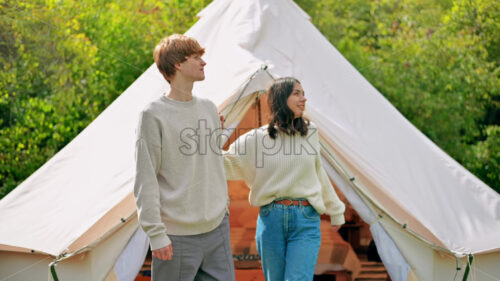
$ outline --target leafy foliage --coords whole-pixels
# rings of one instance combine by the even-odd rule
[[[163,0],[120,1],[102,0],[61,1],[51,0],[0,0],[0,199],[30,175],[81,131],[140,75],[151,65],[153,47],[165,35],[185,32],[196,20],[196,14],[211,0]],[[449,154],[496,191],[500,191],[500,90],[500,2],[490,0],[295,0],[312,17],[312,21],[349,61],[417,127]]]
[[[164,36],[173,33],[184,33],[196,20],[196,13],[210,1],[156,1],[152,0],[136,1],[115,1],[105,0],[64,1],[44,0],[26,1],[0,0],[0,199],[30,175],[81,131],[140,75],[151,65],[153,47]]]
[[[488,0],[388,0],[367,1],[363,0],[324,0],[316,2],[306,0],[297,2],[311,15],[314,24],[365,77],[401,111],[403,115],[440,147],[496,191],[500,192],[500,149],[498,133],[500,129],[500,21],[500,2]]]

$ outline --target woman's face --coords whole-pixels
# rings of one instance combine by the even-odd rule
[[[294,118],[297,118],[302,117],[305,110],[305,104],[307,100],[304,95],[304,92],[302,87],[299,83],[295,83],[294,86],[292,93],[290,95],[287,100],[287,105],[289,108],[294,114]]]

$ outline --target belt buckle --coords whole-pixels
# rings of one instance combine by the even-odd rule
[[[291,199],[284,199],[283,201],[284,205],[288,206],[293,205],[293,200]]]

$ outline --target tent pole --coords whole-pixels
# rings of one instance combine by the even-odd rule
[[[473,259],[473,255],[471,254],[469,254],[467,258],[468,261],[467,264],[462,281],[467,281],[468,277],[468,276]]]
[[[264,64],[259,69],[255,71],[245,83],[241,90],[238,90],[239,93],[238,96],[234,102],[231,103],[233,104],[232,106],[228,113],[224,117],[224,121],[226,120],[228,116],[232,113],[236,105],[239,101],[247,88],[252,80],[255,79],[256,75],[261,71],[265,71],[273,80],[274,78],[268,70],[267,72],[268,66]],[[259,93],[258,95],[260,98],[261,93]]]
[[[259,95],[258,94],[256,98],[256,102],[258,113],[258,126],[261,127],[262,125],[261,108],[261,100]]]
[[[52,261],[49,265],[50,269],[50,272],[54,281],[59,281],[55,268],[55,267],[60,260],[62,256],[61,255],[57,257],[56,258],[53,262]]]

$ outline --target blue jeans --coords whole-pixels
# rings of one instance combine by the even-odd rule
[[[316,212],[312,206],[298,206],[292,205],[288,206],[272,203],[260,208],[257,224],[256,235],[257,249],[261,257],[262,265],[265,277],[267,281],[287,281],[298,280],[302,281],[313,280],[315,267],[317,260],[321,241],[320,220],[320,215]]]

